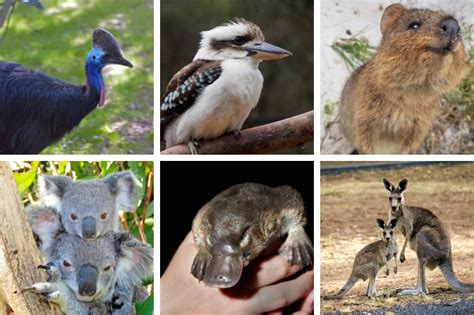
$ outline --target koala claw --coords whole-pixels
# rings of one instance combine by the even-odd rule
[[[59,269],[52,263],[48,263],[45,265],[40,265],[36,268],[40,269],[44,269],[49,277],[48,280],[50,282],[58,281],[60,279],[61,275]]]
[[[28,292],[30,291],[36,293],[51,293],[57,291],[57,287],[55,284],[47,282],[40,282],[33,284],[31,287],[25,288],[21,291],[24,292]]]

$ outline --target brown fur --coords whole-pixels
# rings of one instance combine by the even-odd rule
[[[400,260],[403,264],[405,260],[405,249],[408,242],[410,243],[410,248],[416,252],[418,260],[418,280],[416,289],[407,289],[403,290],[398,294],[405,295],[420,295],[428,294],[425,275],[425,267],[432,270],[439,266],[448,283],[455,289],[461,292],[474,292],[474,285],[460,282],[455,275],[452,266],[452,257],[450,239],[446,229],[440,219],[429,210],[417,207],[406,206],[403,194],[407,187],[407,180],[402,180],[397,188],[391,184],[388,180],[384,179],[385,188],[390,192],[390,210],[389,212],[390,218],[398,219],[397,224],[405,239],[400,255]]]
[[[440,23],[451,17],[443,13],[424,9],[405,9],[401,4],[394,4],[386,8],[381,23],[382,39],[379,50],[372,60],[353,73],[346,83],[341,96],[340,120],[342,132],[354,148],[361,153],[374,154],[380,153],[405,154],[415,153],[426,136],[437,114],[437,108],[442,94],[456,87],[467,72],[468,68],[464,47],[461,39],[451,42],[442,34]],[[407,28],[414,20],[422,23],[421,27],[415,30]]]
[[[256,183],[245,183],[233,186],[221,192],[201,208],[194,218],[192,228],[195,244],[198,250],[192,266],[192,273],[199,281],[205,277],[205,270],[213,259],[213,248],[218,244],[225,244],[243,254],[239,258],[245,267],[275,241],[288,234],[285,241],[278,251],[290,264],[298,264],[305,266],[312,264],[313,247],[303,228],[306,224],[306,215],[302,197],[296,190],[288,186],[282,186],[274,188]],[[221,254],[226,257],[226,253],[215,253],[215,257]]]

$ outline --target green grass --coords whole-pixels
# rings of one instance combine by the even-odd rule
[[[51,76],[76,84],[85,83],[84,64],[85,58],[91,47],[92,31],[98,27],[104,27],[113,33],[124,51],[124,56],[136,66],[132,69],[116,66],[108,66],[104,72],[108,103],[103,109],[97,109],[90,113],[74,130],[59,141],[42,152],[48,154],[153,154],[153,1],[135,0],[120,1],[108,0],[70,0],[66,1],[52,0],[43,0],[44,11],[39,11],[32,7],[18,3],[11,18],[9,29],[4,41],[0,43],[0,59],[18,63],[30,68],[44,72]]]

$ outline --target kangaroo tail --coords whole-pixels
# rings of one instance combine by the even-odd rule
[[[449,284],[451,286],[458,291],[462,292],[463,293],[474,292],[474,284],[469,284],[463,283],[459,281],[454,273],[452,263],[452,258],[450,257],[440,264],[440,268],[445,278]]]
[[[351,275],[344,286],[335,294],[333,295],[322,296],[322,300],[338,299],[345,295],[353,286],[353,285],[360,279],[353,275]]]

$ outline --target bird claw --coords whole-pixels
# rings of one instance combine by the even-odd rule
[[[188,146],[190,150],[192,155],[196,155],[199,154],[198,150],[200,146],[198,142],[195,140],[193,140],[188,142]]]
[[[235,139],[238,140],[240,139],[242,135],[241,136],[241,131],[239,130],[235,130],[233,133]]]

